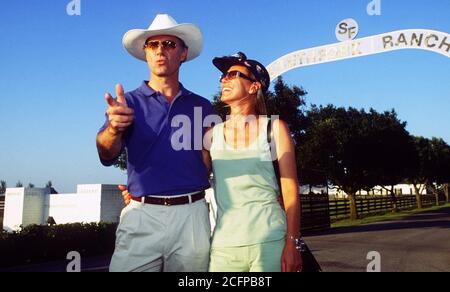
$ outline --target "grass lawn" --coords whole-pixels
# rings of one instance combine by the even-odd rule
[[[332,228],[345,227],[355,226],[373,223],[378,222],[393,221],[401,219],[410,216],[424,212],[431,211],[439,210],[441,209],[450,207],[450,203],[447,204],[420,209],[421,210],[417,209],[405,211],[400,211],[397,213],[388,213],[383,215],[366,217],[366,218],[355,220],[354,221],[347,219],[336,222],[331,225]]]

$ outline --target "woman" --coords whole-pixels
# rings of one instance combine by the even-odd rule
[[[290,272],[301,271],[302,260],[295,244],[300,236],[300,205],[294,147],[288,128],[285,123],[277,119],[272,121],[268,119],[263,95],[267,91],[270,81],[269,74],[262,64],[254,60],[248,60],[244,54],[240,52],[236,55],[214,59],[213,64],[222,72],[221,85],[222,90],[221,101],[230,107],[230,114],[225,122],[217,125],[209,131],[212,141],[209,154],[205,153],[205,164],[212,162],[215,196],[217,203],[217,219],[211,245],[210,272],[270,272],[285,271]],[[273,134],[279,167],[282,195],[286,212],[283,211],[278,201],[279,188],[272,160],[268,134],[269,122],[273,128]]]
[[[294,145],[287,126],[284,122],[277,119],[272,121],[268,120],[264,99],[270,83],[269,74],[262,64],[254,60],[248,60],[244,53],[214,59],[213,64],[222,72],[221,85],[222,90],[221,101],[230,108],[230,114],[225,122],[218,124],[208,131],[207,135],[211,138],[211,145],[205,145],[204,162],[213,173],[215,197],[218,206],[216,224],[212,239],[209,271],[214,272],[294,272],[301,271],[302,261],[297,245],[300,234],[300,201],[298,195],[298,186]],[[270,140],[274,141],[280,176],[279,183],[272,163],[272,152],[269,144]],[[280,184],[285,212],[279,204]],[[125,202],[129,202],[129,193],[122,188]],[[268,137],[269,127],[272,135]]]

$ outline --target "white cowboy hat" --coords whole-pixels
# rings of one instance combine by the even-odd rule
[[[146,61],[146,56],[143,47],[147,39],[153,36],[162,35],[168,35],[177,37],[184,41],[184,42],[188,48],[187,61],[192,60],[199,56],[203,48],[203,38],[200,29],[195,25],[187,23],[179,24],[168,14],[158,14],[148,29],[149,30],[141,29],[134,29],[127,32],[123,38],[123,45],[130,54],[140,60]]]

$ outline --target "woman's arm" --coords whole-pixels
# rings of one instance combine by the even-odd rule
[[[296,241],[300,236],[300,211],[301,213],[300,199],[298,193],[298,185],[297,170],[294,144],[287,125],[282,120],[275,120],[273,124],[273,131],[277,153],[279,168],[280,172],[281,190],[287,217],[287,228],[286,243],[282,258],[282,271],[287,272],[295,272],[301,270],[302,260],[299,252],[296,248]]]
[[[210,154],[209,150],[203,149],[202,152],[203,157],[203,161],[207,169],[208,176],[209,175],[210,175],[212,170],[212,166]]]

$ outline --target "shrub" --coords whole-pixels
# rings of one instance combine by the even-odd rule
[[[17,232],[11,233],[2,232],[0,236],[0,268],[31,264],[61,260],[65,260],[68,252],[72,251],[76,251],[80,253],[82,257],[113,254],[115,242],[115,232],[118,224],[102,223],[78,223],[64,225],[44,226],[32,225],[24,228]]]

